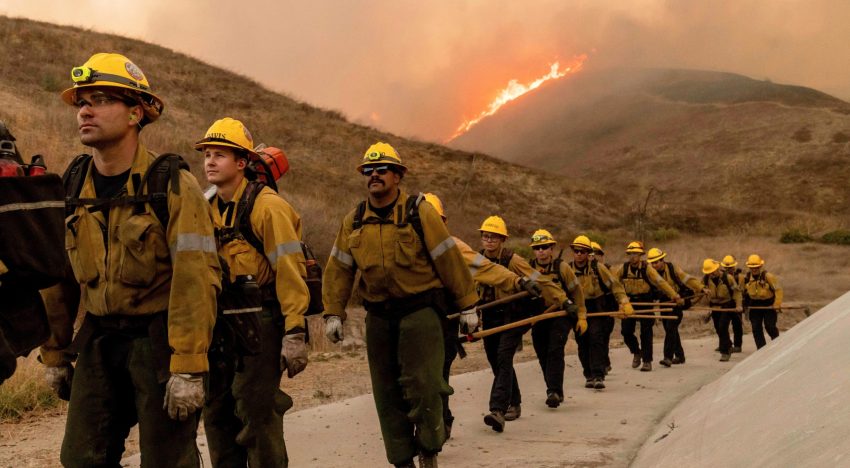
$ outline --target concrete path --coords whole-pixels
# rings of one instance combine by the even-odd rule
[[[585,389],[577,355],[567,355],[566,400],[559,409],[549,409],[545,404],[545,386],[537,362],[527,362],[516,366],[523,396],[522,417],[507,424],[504,434],[496,433],[483,423],[492,376],[489,370],[452,377],[451,384],[455,390],[451,403],[456,419],[452,436],[439,457],[439,465],[446,467],[626,467],[655,427],[678,402],[728,371],[754,350],[751,337],[745,336],[744,354],[735,354],[730,362],[718,362],[719,355],[713,351],[717,344],[716,336],[684,342],[687,364],[665,368],[659,365],[661,343],[656,343],[654,369],[651,373],[630,368],[631,356],[626,348],[612,349],[613,370],[606,381],[607,389],[599,391]],[[387,466],[372,395],[358,397],[289,414],[285,418],[286,440],[292,467],[374,467]],[[210,466],[204,436],[198,440],[206,465]],[[137,455],[123,460],[122,466],[140,466]]]

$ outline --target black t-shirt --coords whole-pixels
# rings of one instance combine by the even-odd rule
[[[123,192],[131,171],[131,168],[120,174],[112,176],[106,176],[99,173],[95,165],[92,165],[92,174],[94,187],[97,198],[114,198]],[[105,219],[108,225],[109,217],[109,211],[108,207],[102,210]]]
[[[374,212],[378,216],[383,219],[386,219],[388,215],[390,215],[395,207],[399,197],[400,193],[398,194],[395,200],[385,207],[377,208],[371,205],[371,202],[369,202],[369,206],[370,210]]]

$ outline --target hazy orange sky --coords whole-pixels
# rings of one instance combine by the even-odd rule
[[[597,0],[449,0],[441,1],[385,0],[289,1],[267,0],[218,1],[168,0],[125,1],[121,0],[0,0],[0,14],[25,17],[124,35],[157,43],[253,78],[273,89],[324,108],[340,110],[351,120],[407,136],[442,141],[466,118],[477,115],[510,79],[529,81],[548,72],[550,63],[587,53],[586,69],[620,66],[675,67],[730,71],[757,78],[812,87],[850,100],[850,25],[850,0],[731,0],[727,1]],[[156,87],[156,72],[141,65],[153,82]]]

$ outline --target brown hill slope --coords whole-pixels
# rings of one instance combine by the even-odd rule
[[[651,185],[661,194],[650,202],[657,216],[676,226],[709,231],[732,220],[754,227],[773,228],[780,224],[801,224],[814,229],[839,225],[850,213],[850,163],[850,104],[828,95],[805,87],[781,85],[728,73],[682,70],[611,70],[577,75],[566,81],[554,83],[510,105],[453,142],[453,147],[483,151],[508,160],[559,173],[597,178],[642,201]]]
[[[323,255],[328,252],[343,214],[366,194],[362,179],[354,170],[364,150],[378,139],[395,144],[411,171],[404,185],[411,191],[435,191],[446,201],[453,230],[470,240],[483,217],[498,212],[506,218],[516,237],[526,238],[535,227],[547,225],[562,233],[588,228],[605,229],[618,225],[621,217],[607,195],[590,184],[565,182],[563,177],[549,175],[478,154],[467,153],[424,142],[412,141],[347,122],[339,113],[315,108],[271,91],[246,78],[161,47],[111,35],[19,19],[0,18],[0,119],[5,120],[19,140],[19,145],[26,154],[43,153],[51,170],[62,171],[70,157],[86,150],[78,142],[74,109],[62,103],[57,94],[69,85],[69,68],[83,63],[93,52],[119,51],[128,56],[147,73],[156,92],[167,102],[163,118],[143,131],[142,140],[155,151],[173,151],[184,155],[200,177],[201,157],[191,146],[214,120],[227,115],[245,121],[258,142],[282,146],[290,158],[292,169],[282,183],[284,193],[303,214],[306,236]]]

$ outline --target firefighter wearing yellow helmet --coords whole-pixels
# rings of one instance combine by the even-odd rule
[[[305,313],[311,300],[305,281],[305,260],[301,246],[301,217],[275,190],[247,174],[249,163],[258,161],[251,132],[238,120],[227,117],[214,122],[194,148],[203,152],[205,173],[214,190],[209,196],[219,256],[227,267],[218,304],[218,316],[210,358],[213,369],[209,378],[209,392],[203,414],[211,461],[214,466],[286,466],[288,458],[283,435],[283,414],[293,405],[291,397],[279,389],[284,369],[290,379],[307,366],[306,329]],[[247,445],[236,440],[251,440]],[[239,335],[250,339],[238,340]]]
[[[725,255],[720,263],[721,267],[724,271],[732,276],[739,290],[743,291],[744,280],[745,276],[742,270],[738,267],[738,263],[733,255]],[[733,343],[731,349],[731,353],[739,353],[742,351],[743,331],[743,324],[745,317],[748,317],[748,313],[743,314],[733,314],[730,318],[730,322],[732,326],[733,334]]]
[[[615,276],[622,283],[631,303],[648,303],[653,301],[662,294],[675,301],[680,305],[684,305],[684,301],[681,297],[659,274],[655,269],[650,267],[642,257],[645,253],[643,244],[637,240],[628,244],[626,250],[629,260],[617,269]],[[634,319],[624,318],[621,323],[621,333],[628,348],[633,355],[632,368],[641,367],[641,371],[647,372],[652,370],[653,342],[653,329],[654,319]],[[636,326],[640,323],[640,343],[635,335]],[[651,309],[653,306],[634,306],[634,310]]]
[[[733,344],[729,334],[729,325],[733,317],[740,317],[742,311],[742,294],[733,276],[721,268],[721,263],[708,257],[703,263],[703,282],[707,288],[707,295],[711,309],[725,309],[721,311],[715,310],[710,313],[715,324],[715,328],[719,341],[718,349],[721,354],[720,361],[729,361],[732,352]]]
[[[518,275],[540,283],[544,301],[534,298],[527,298],[488,310],[482,317],[484,330],[507,324],[527,317],[535,310],[542,311],[545,305],[569,305],[564,291],[529,265],[525,259],[503,246],[509,234],[505,221],[500,216],[494,215],[483,220],[480,228],[482,249],[478,252],[490,261],[502,265]],[[483,421],[496,432],[502,432],[507,421],[513,420],[521,416],[521,396],[513,365],[513,358],[523,335],[530,328],[526,326],[516,328],[483,338],[485,351],[494,376],[489,402],[489,412]],[[504,297],[504,292],[485,284],[477,283],[478,296],[483,304]]]
[[[475,283],[489,286],[508,294],[514,294],[524,290],[534,297],[540,297],[542,293],[537,283],[519,275],[497,263],[492,262],[471,247],[458,237],[452,236],[463,257]],[[459,327],[458,319],[445,321],[445,358],[443,370],[443,377],[448,384],[452,364],[460,350],[461,344],[457,342]],[[433,193],[425,193],[424,200],[432,204],[445,223],[447,220],[442,201]],[[444,420],[447,436],[450,437],[454,419],[449,407],[449,396],[445,395],[443,400],[444,406]]]
[[[369,197],[345,216],[336,237],[324,276],[325,334],[333,343],[342,340],[345,311],[358,270],[361,276],[356,286],[366,309],[366,343],[373,393],[389,463],[406,466],[413,464],[412,458],[419,452],[420,465],[436,466],[436,456],[446,439],[441,397],[452,391],[443,378],[444,353],[442,321],[446,314],[460,310],[460,322],[465,331],[473,331],[478,321],[474,306],[477,300],[471,276],[460,251],[433,205],[423,201],[424,195],[410,196],[399,186],[406,169],[397,151],[387,143],[378,143],[366,150],[359,168]]]
[[[749,269],[744,278],[742,289],[745,309],[748,309],[749,319],[751,323],[753,336],[757,349],[766,345],[766,340],[764,335],[765,329],[772,341],[780,335],[777,326],[777,313],[781,311],[783,295],[783,290],[776,275],[768,272],[764,269],[765,262],[758,254],[752,254],[747,258],[746,265]]]
[[[570,245],[573,252],[573,260],[570,265],[578,279],[585,296],[585,303],[588,312],[598,312],[620,310],[626,315],[630,315],[634,312],[622,285],[610,271],[606,265],[590,257],[594,245],[586,235],[578,235]],[[586,388],[605,389],[604,379],[610,362],[608,356],[608,337],[613,327],[614,317],[593,317],[588,319],[588,331],[579,342],[579,357],[582,365]]]
[[[84,65],[72,69],[73,86],[61,94],[64,101],[75,107],[80,141],[91,148],[92,156],[83,155],[72,161],[66,174],[67,228],[65,245],[73,272],[66,282],[44,293],[54,336],[42,347],[41,358],[47,366],[48,381],[56,390],[71,389],[61,461],[64,466],[118,466],[129,429],[139,421],[142,458],[150,466],[198,466],[195,440],[199,411],[204,401],[203,375],[208,371],[207,355],[216,314],[215,303],[221,280],[209,207],[195,179],[176,155],[159,158],[138,142],[141,128],[159,117],[164,106],[140,68],[121,54],[103,53],[92,56]],[[79,331],[71,341],[78,306],[87,312]],[[73,372],[69,361],[75,355],[77,360]],[[164,176],[145,177],[149,170]]]
[[[682,297],[690,297],[702,293],[709,293],[704,290],[704,285],[695,277],[688,274],[678,266],[666,260],[668,254],[657,248],[651,248],[648,253],[647,260],[663,279],[677,291]],[[686,299],[684,305],[675,306],[671,314],[678,318],[674,320],[664,320],[663,325],[665,332],[663,351],[663,358],[659,363],[667,368],[674,364],[683,364],[686,358],[679,333],[679,329],[683,316],[683,311],[691,306],[691,299]]]
[[[533,233],[530,244],[535,257],[528,262],[541,276],[550,280],[566,294],[570,303],[563,308],[571,314],[569,316],[536,322],[532,328],[533,345],[547,386],[547,407],[556,408],[564,401],[564,349],[571,329],[575,329],[575,338],[581,354],[588,345],[587,338],[588,322],[584,291],[572,268],[558,256],[554,256],[554,248],[557,244],[553,236],[548,230],[540,229]]]

